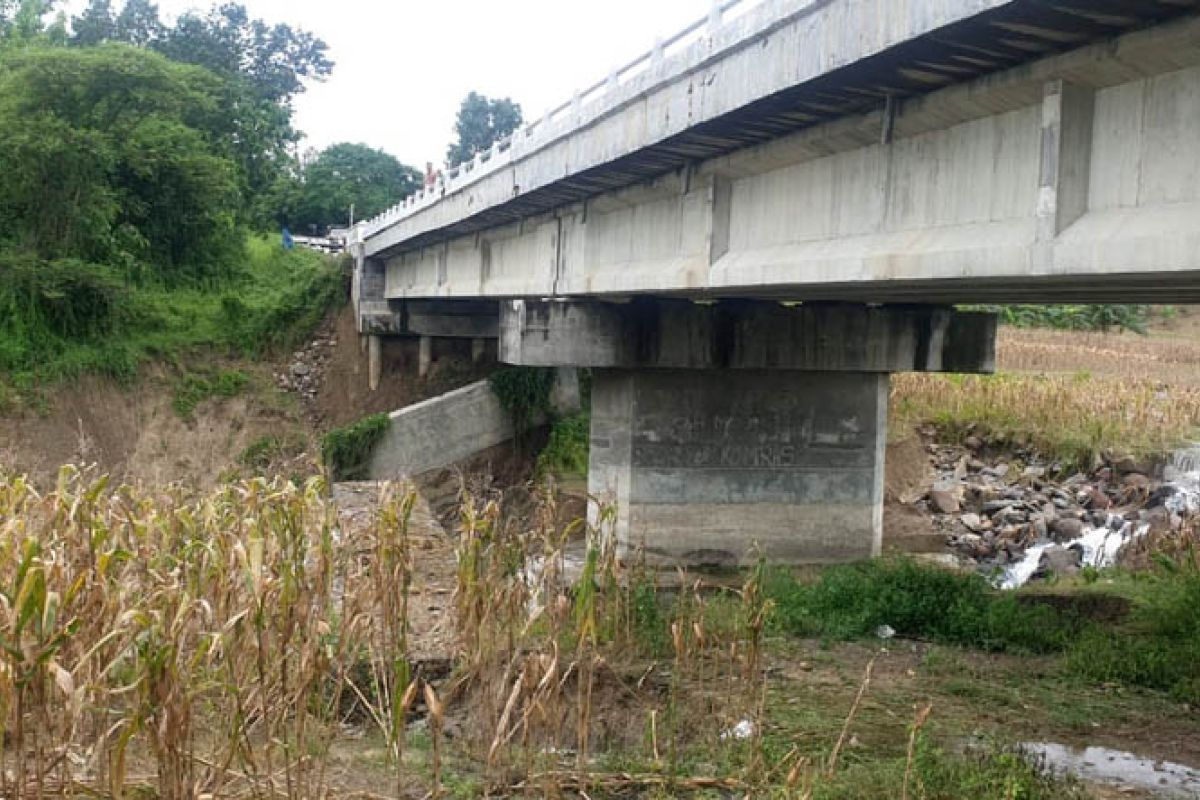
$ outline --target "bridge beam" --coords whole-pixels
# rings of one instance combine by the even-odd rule
[[[615,509],[616,534],[623,559],[645,558],[650,566],[748,565],[761,555],[777,563],[826,563],[866,558],[880,553],[889,373],[904,370],[992,371],[996,317],[989,314],[965,314],[939,308],[870,308],[858,306],[789,306],[767,303],[721,303],[710,305],[654,301],[621,304],[512,301],[501,308],[501,361],[536,366],[575,365],[593,367],[589,493],[594,499],[590,514],[596,522],[607,504]]]

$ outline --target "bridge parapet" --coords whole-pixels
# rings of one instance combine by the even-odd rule
[[[520,127],[468,161],[452,165],[439,175],[433,185],[424,187],[375,217],[359,223],[360,236],[368,238],[435,203],[447,194],[460,190],[507,166],[611,112],[657,83],[675,78],[696,66],[720,48],[737,45],[745,39],[761,33],[764,21],[773,22],[790,7],[798,4],[792,0],[714,0],[708,14],[694,21],[675,34],[655,41],[654,45],[625,64],[612,70],[606,77],[574,93],[570,99],[550,109],[541,117]],[[769,13],[731,30],[733,23],[760,5],[770,6]],[[802,0],[801,6],[815,8],[826,4],[821,0]]]

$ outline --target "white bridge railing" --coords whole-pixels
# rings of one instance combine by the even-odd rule
[[[353,238],[360,243],[434,203],[445,195],[473,183],[570,132],[625,99],[621,89],[643,74],[658,69],[665,59],[680,52],[706,37],[712,38],[718,30],[746,12],[771,0],[714,0],[708,15],[695,21],[669,38],[657,40],[653,46],[626,64],[610,72],[607,77],[575,93],[571,99],[551,109],[540,119],[524,125],[469,161],[451,166],[439,175],[433,185],[424,187],[381,214],[358,225]],[[684,72],[692,65],[684,63],[679,71]]]

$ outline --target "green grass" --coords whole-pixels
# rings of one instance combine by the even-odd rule
[[[796,635],[845,639],[872,636],[881,625],[891,626],[898,635],[996,651],[1052,652],[1062,650],[1079,630],[1080,622],[1049,607],[1023,606],[1013,594],[996,592],[981,575],[957,573],[902,559],[873,561],[826,568],[815,583],[802,583],[783,571],[774,572],[767,589],[776,605],[776,624],[783,630]]]
[[[1055,594],[1086,596],[1106,593],[1132,601],[1132,610],[1125,619],[1091,619],[1079,611],[1088,604],[1055,605],[1037,601],[1036,593],[999,592],[978,575],[964,575],[902,559],[829,567],[812,583],[801,582],[782,570],[773,573],[766,590],[776,606],[774,623],[779,631],[793,635],[844,640],[874,637],[879,626],[889,625],[899,636],[997,652],[1062,654],[1066,671],[1095,684],[1114,683],[1165,691],[1186,702],[1200,701],[1200,571],[1164,563],[1154,573],[1134,575],[1116,573],[1100,581],[1055,586]],[[968,682],[965,692],[978,689]]]
[[[180,417],[186,420],[192,419],[196,408],[203,401],[217,397],[230,398],[239,395],[246,387],[251,379],[246,373],[236,370],[218,370],[207,373],[187,373],[176,383],[173,401],[173,408]]]
[[[300,249],[285,251],[270,239],[249,237],[241,270],[218,285],[170,287],[129,283],[109,267],[79,262],[42,262],[0,251],[0,397],[29,398],[39,390],[84,374],[99,374],[124,382],[133,381],[142,362],[156,358],[171,358],[205,350],[231,355],[255,357],[293,345],[305,338],[342,295],[342,273],[333,260],[318,253]]]

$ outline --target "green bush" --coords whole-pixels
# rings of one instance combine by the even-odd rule
[[[815,583],[803,584],[784,571],[773,572],[768,584],[768,595],[776,602],[776,624],[792,634],[843,639],[871,636],[883,624],[892,627],[899,635],[999,651],[1054,652],[1065,648],[1080,628],[1079,620],[1048,607],[1021,605],[1013,594],[995,591],[982,576],[920,565],[909,559],[872,561],[826,568]]]
[[[216,350],[219,354],[258,357],[287,348],[304,339],[345,295],[343,272],[332,259],[308,250],[285,251],[276,241],[250,237],[245,246],[248,257],[236,272],[213,288],[142,286],[123,280],[115,268],[73,260],[48,261],[0,249],[0,373],[17,394],[29,394],[20,388],[50,384],[88,372],[127,381],[135,377],[140,363],[150,356],[172,358],[201,349]]]
[[[527,430],[538,417],[549,414],[551,407],[550,400],[555,378],[554,370],[549,368],[521,367],[506,367],[495,371],[489,378],[490,387],[503,408],[511,415],[515,429],[519,432]]]
[[[329,431],[322,440],[322,458],[333,480],[360,480],[367,478],[367,470],[371,454],[390,426],[390,417],[386,414],[376,414],[364,418],[350,425]]]
[[[538,458],[537,471],[538,475],[552,474],[559,475],[586,476],[588,469],[590,430],[590,414],[580,413],[556,421],[552,427],[548,441]]]

